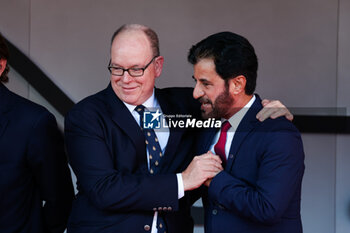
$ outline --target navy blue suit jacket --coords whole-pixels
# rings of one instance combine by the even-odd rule
[[[270,119],[260,122],[256,119],[256,115],[261,108],[261,98],[257,98],[240,123],[233,140],[225,169],[214,177],[209,187],[205,192],[203,200],[205,208],[205,229],[207,233],[302,233],[302,228],[300,214],[300,205],[301,185],[304,169],[304,153],[300,134],[293,124],[283,117],[274,120]],[[212,142],[215,131],[203,133],[200,145],[199,152],[204,153],[208,150]]]
[[[78,191],[77,198],[74,203],[68,226],[68,233],[108,233],[113,232],[134,233],[151,231],[154,209],[162,209],[159,213],[163,214],[169,233],[185,233],[193,231],[193,223],[190,213],[191,202],[186,196],[179,201],[178,196],[177,180],[175,173],[183,171],[192,159],[194,136],[192,131],[185,129],[174,130],[170,128],[170,135],[164,156],[160,164],[160,174],[150,175],[147,166],[147,161],[145,139],[140,127],[124,104],[115,94],[110,84],[106,89],[81,101],[67,114],[65,122],[65,134],[70,163],[77,177]],[[167,89],[156,89],[155,95],[165,115],[186,114],[199,109],[198,103],[193,100],[191,88],[169,88]]]
[[[74,195],[71,179],[66,157],[64,152],[63,139],[57,128],[56,121],[53,115],[49,113],[46,109],[23,98],[9,91],[4,85],[0,83],[0,233],[62,233],[66,227],[66,225]]]

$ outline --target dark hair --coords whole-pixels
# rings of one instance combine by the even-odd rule
[[[122,32],[130,30],[140,30],[144,32],[148,38],[150,42],[153,54],[153,56],[158,56],[160,55],[159,44],[159,40],[157,35],[155,31],[148,27],[143,25],[137,24],[125,24],[116,30],[113,35],[111,40],[111,44],[112,44],[116,36]]]
[[[0,59],[4,59],[8,61],[9,57],[9,53],[8,48],[6,44],[5,40],[0,32]],[[0,82],[4,82],[4,83],[8,81],[8,77],[7,75],[9,71],[9,66],[7,62],[5,69],[4,70],[4,71],[0,77]]]
[[[249,95],[253,94],[255,90],[256,84],[258,61],[253,47],[246,38],[231,32],[221,32],[212,35],[206,38],[195,45],[193,45],[188,54],[188,61],[194,65],[202,59],[206,58],[213,59],[216,71],[226,83],[230,79],[240,75],[245,76],[246,82],[245,93]]]

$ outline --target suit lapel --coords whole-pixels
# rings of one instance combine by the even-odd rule
[[[260,97],[256,94],[256,99],[243,118],[238,127],[236,131],[231,145],[229,154],[226,167],[225,170],[228,171],[230,170],[232,166],[240,147],[246,137],[256,126],[259,122],[256,118],[256,114],[261,110],[262,106]]]
[[[110,83],[105,91],[106,99],[112,119],[125,134],[127,134],[130,139],[133,143],[135,147],[136,151],[136,155],[140,162],[147,163],[145,152],[146,154],[146,148],[145,139],[140,127],[134,119],[130,112],[122,101],[117,97],[112,88]]]

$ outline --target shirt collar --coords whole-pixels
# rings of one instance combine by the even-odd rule
[[[243,118],[256,99],[255,95],[253,95],[249,102],[241,109],[229,119],[228,120],[232,127],[228,130],[231,131],[236,131],[237,128]],[[225,121],[227,119],[222,119],[222,121]]]
[[[157,99],[155,98],[154,89],[153,90],[152,95],[141,105],[144,105],[146,108],[151,109],[149,108],[154,108],[159,107],[159,105]],[[130,112],[133,112],[135,110],[136,106],[137,105],[132,105],[127,103],[123,101],[123,102]]]

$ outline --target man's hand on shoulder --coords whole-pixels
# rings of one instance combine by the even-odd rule
[[[290,121],[292,121],[294,117],[292,113],[288,110],[289,109],[278,100],[269,100],[265,99],[263,100],[262,101],[263,109],[257,114],[256,118],[261,122],[267,119],[268,118],[274,119],[280,117],[280,116],[284,116]]]

